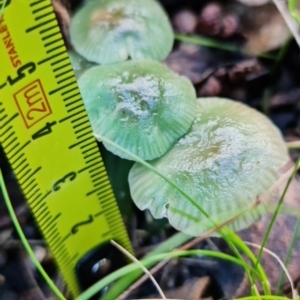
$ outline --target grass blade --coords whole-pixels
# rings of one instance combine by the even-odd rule
[[[48,275],[43,268],[35,256],[35,255],[28,242],[24,234],[16,216],[10,200],[9,196],[7,192],[2,173],[1,169],[0,171],[0,181],[1,191],[3,195],[8,211],[11,217],[13,223],[20,237],[21,241],[29,256],[32,260],[34,264],[44,279],[57,297],[62,300],[66,300],[66,299],[56,286]]]

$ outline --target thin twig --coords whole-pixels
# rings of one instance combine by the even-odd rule
[[[288,149],[300,149],[300,141],[294,141],[292,142],[287,142],[286,145],[287,145]]]
[[[293,285],[293,281],[287,269],[284,264],[278,256],[273,252],[266,248],[263,248],[263,251],[267,253],[276,259],[285,273],[288,279],[291,286],[293,298],[293,300],[297,300],[298,298],[298,294],[296,289],[294,289]],[[261,247],[261,246],[254,243],[249,242],[245,241],[243,242],[246,244],[252,246],[255,248],[260,249]]]
[[[298,29],[299,27],[297,23],[293,18],[291,15],[285,2],[281,0],[273,0],[273,1],[276,6],[278,10],[281,14],[291,32],[297,43],[300,48],[300,36],[298,32]]]
[[[111,244],[112,244],[123,253],[133,261],[136,262],[147,275],[147,276],[153,283],[160,295],[162,299],[166,299],[166,298],[163,292],[158,284],[152,275],[146,267],[137,259],[124,248],[113,240],[111,240]]]

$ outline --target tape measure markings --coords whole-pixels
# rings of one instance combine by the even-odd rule
[[[30,24],[28,11],[24,11],[24,20],[30,25],[25,31],[37,47],[41,46],[45,55],[41,57],[42,50],[38,47],[36,61],[30,61],[20,67],[17,71],[17,75],[8,76],[1,88],[8,85],[12,86],[26,76],[39,81],[38,73],[43,79],[44,73],[48,74],[49,81],[40,82],[43,91],[42,83],[47,86],[45,92],[50,98],[48,113],[52,105],[57,111],[60,98],[66,106],[64,113],[59,112],[48,118],[48,122],[33,133],[30,140],[26,142],[26,136],[21,136],[19,131],[15,132],[14,129],[20,130],[24,124],[29,128],[34,124],[26,121],[22,110],[19,106],[19,113],[9,116],[5,113],[5,109],[0,109],[0,125],[1,139],[5,150],[32,211],[66,280],[74,296],[79,294],[79,286],[74,270],[78,259],[92,248],[85,249],[99,242],[98,238],[103,242],[113,238],[122,242],[123,246],[130,250],[131,246],[124,228],[103,163],[98,153],[98,149],[78,88],[53,11],[51,3],[45,4],[46,0],[41,0],[30,3],[34,22]],[[80,151],[82,157],[75,165],[74,170],[71,164],[52,174],[61,174],[65,169],[65,176],[58,175],[56,180],[52,186],[47,185],[41,188],[41,179],[46,175],[43,167],[56,159],[51,157],[38,166],[29,154],[37,147],[36,141],[54,132],[55,138],[60,131],[66,132],[69,127],[73,129],[73,133],[66,140],[69,144],[66,149],[57,150],[58,155],[61,153],[68,156],[77,157]],[[84,204],[83,199],[78,199],[81,203],[83,212],[76,210],[81,215],[73,215],[66,218],[68,210],[66,206],[59,207],[54,193],[60,189],[64,189],[65,181],[82,180],[86,181],[89,175],[91,187],[87,186],[87,191],[83,191],[85,196],[89,198],[88,205]],[[85,229],[88,224],[95,224],[93,228],[100,231],[92,241],[86,240]],[[76,239],[84,238],[87,245],[77,244],[74,249]],[[13,111],[13,104],[7,103],[8,107]],[[96,198],[100,206],[97,210],[95,203]],[[19,5],[29,6],[20,0]],[[33,55],[27,55],[27,58],[32,59]],[[48,71],[50,66],[53,76]],[[13,1],[15,12],[17,7]],[[57,86],[51,86],[55,81]],[[15,97],[16,105],[19,100]],[[18,84],[17,89],[23,87]],[[79,197],[75,193],[72,197]],[[81,231],[82,235],[75,235]],[[21,52],[26,51],[26,46]],[[5,97],[11,97],[7,93]],[[38,33],[40,38],[35,37]]]

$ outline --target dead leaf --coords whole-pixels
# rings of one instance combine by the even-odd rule
[[[266,248],[273,252],[284,262],[287,256],[291,243],[298,217],[287,213],[280,213],[277,218],[271,232],[270,236],[266,245]],[[251,242],[256,244],[261,245],[268,226],[271,220],[272,214],[268,214],[249,228],[238,233],[242,240]],[[262,265],[268,276],[273,293],[277,286],[282,269],[276,260],[264,252],[262,259]],[[300,181],[295,179],[291,184],[285,198],[283,207],[297,211],[300,213]],[[300,266],[300,239],[298,237],[293,250],[290,261],[287,268],[293,280],[296,280],[300,275],[299,264]],[[241,297],[245,295],[248,295],[250,290],[248,284],[246,284],[237,291],[234,297]],[[284,284],[288,284],[286,277],[284,277]],[[253,253],[258,253],[258,249],[253,249]]]

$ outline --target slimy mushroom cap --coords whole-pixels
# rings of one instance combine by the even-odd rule
[[[163,156],[150,162],[150,164],[176,184],[186,193],[194,199],[215,222],[221,223],[230,219],[249,207],[272,186],[279,176],[278,171],[288,160],[288,152],[284,141],[278,129],[261,113],[240,103],[226,99],[214,98],[203,98],[197,100],[197,110],[195,119],[192,126],[184,137],[183,137]],[[213,226],[202,213],[177,190],[163,179],[139,163],[135,163],[129,174],[129,181],[132,198],[137,206],[142,210],[149,209],[155,218],[168,217],[170,224],[177,229],[189,234],[197,236]],[[236,219],[230,226],[233,230],[237,231],[247,227],[255,221],[264,212],[264,206],[259,206],[258,208]]]
[[[176,141],[188,131],[194,119],[196,107],[196,94],[193,86],[187,78],[177,75],[161,63],[146,60],[144,61],[131,61],[115,64],[94,67],[85,72],[79,80],[79,87],[96,137],[102,135],[145,160],[151,160],[163,155]],[[132,159],[127,154],[104,142],[104,146],[110,151],[123,158]]]
[[[154,0],[94,0],[84,5],[74,16],[71,21],[70,28],[70,33],[71,41],[76,51],[88,60],[100,64],[106,64],[120,62],[129,59],[151,59],[159,61],[165,59],[172,49],[174,36],[169,20],[159,3]]]

